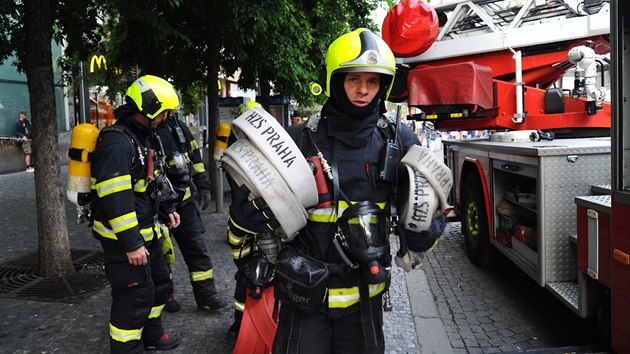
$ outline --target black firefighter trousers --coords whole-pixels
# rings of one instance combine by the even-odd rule
[[[372,309],[372,319],[365,319],[370,321],[378,342],[376,347],[366,348],[362,323],[361,310],[334,319],[327,314],[317,311],[311,314],[306,314],[287,305],[280,306],[278,326],[272,350],[272,354],[319,354],[323,353],[338,354],[383,354],[385,349],[384,343],[382,301],[380,295],[373,298],[370,302]]]
[[[214,281],[214,274],[213,267],[210,256],[203,237],[205,229],[197,208],[194,201],[190,200],[189,202],[177,208],[180,218],[180,225],[176,228],[170,230],[175,239],[188,269],[194,296],[197,304],[202,305],[207,304],[210,299],[217,294]],[[173,288],[171,283],[170,294],[172,296]]]
[[[169,279],[169,272],[161,251],[163,239],[154,239],[150,244],[146,246],[149,253],[149,260],[147,266],[137,266],[129,264],[126,254],[120,249],[115,241],[100,239],[104,252],[106,274],[111,284],[111,290],[112,302],[110,316],[110,345],[112,353],[144,353],[144,342],[151,343],[157,342],[163,332],[161,313],[168,293]],[[139,329],[141,334],[141,339],[137,337]]]

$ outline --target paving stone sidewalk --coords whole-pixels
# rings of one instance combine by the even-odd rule
[[[107,325],[110,305],[110,288],[106,287],[80,303],[74,304],[0,298],[0,349],[4,353],[109,353]],[[384,327],[386,339],[386,353],[448,353],[451,349],[426,278],[423,270],[417,270],[407,275],[398,268],[394,267],[390,292],[394,306],[392,312],[385,312]],[[197,311],[181,254],[177,248],[174,269],[175,295],[183,307],[178,313],[164,313],[164,327],[177,334],[181,342],[179,347],[170,353],[232,353],[233,343],[224,337],[233,317],[233,309],[229,306],[212,314],[207,314]],[[20,172],[11,174],[0,175],[0,237],[4,252],[0,253],[0,264],[37,252],[37,223],[33,173]],[[207,230],[205,236],[215,269],[215,278],[219,292],[231,303],[234,286],[233,276],[235,269],[229,248],[225,240],[227,208],[229,201],[226,197],[223,213],[208,211],[201,213]],[[65,207],[71,248],[76,249],[100,251],[100,244],[93,238],[86,224],[75,224],[75,207],[68,202]],[[65,186],[65,167],[62,165],[62,177]]]

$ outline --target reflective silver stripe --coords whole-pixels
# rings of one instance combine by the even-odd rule
[[[138,223],[135,210],[131,212],[111,219],[110,218],[109,223],[112,228],[113,232],[119,233],[132,228],[138,225]]]
[[[205,167],[203,163],[195,163],[197,164],[193,164],[193,170],[195,174],[200,173],[206,172],[205,171]]]
[[[145,192],[148,186],[148,183],[146,179],[139,179],[139,180],[135,182],[133,190],[135,191],[133,192],[143,193]]]
[[[116,234],[113,231],[106,227],[100,222],[95,220],[92,227],[92,230],[104,237],[110,239],[117,240]]]
[[[151,308],[151,310],[148,316],[149,319],[161,317],[162,311],[165,305],[163,303],[162,305],[156,306]]]
[[[236,235],[228,229],[229,241],[230,244],[233,245],[237,246],[242,244],[243,243],[246,236],[244,236],[240,237]]]
[[[239,259],[250,254],[251,252],[251,248],[248,244],[248,246],[246,246],[241,249],[232,249],[233,258],[235,259]]]
[[[243,312],[245,308],[245,303],[240,302],[235,299],[234,302],[234,308],[235,310]]]
[[[140,340],[142,334],[143,328],[138,329],[134,329],[128,330],[120,329],[116,327],[110,323],[109,325],[110,331],[110,337],[114,340],[120,342],[127,342],[133,340]]]
[[[122,175],[95,184],[95,188],[99,197],[102,198],[108,195],[118,192],[131,189],[131,175]]]
[[[140,232],[145,241],[150,242],[148,241],[152,241],[155,235],[154,232],[157,232],[157,230],[155,230],[155,225],[148,228],[144,228],[140,230]]]
[[[351,306],[359,302],[360,298],[359,290],[358,286],[350,288],[341,288],[329,289],[328,294],[329,292],[328,300],[329,308],[346,308]],[[385,281],[377,284],[368,284],[369,294],[370,297],[373,297],[379,294],[385,290],[386,285]]]
[[[206,280],[211,279],[213,279],[213,269],[208,269],[210,270],[202,271],[190,272],[190,277],[193,282]]]

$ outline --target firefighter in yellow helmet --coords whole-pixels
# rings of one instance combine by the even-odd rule
[[[161,316],[166,300],[169,282],[169,272],[161,251],[162,241],[157,217],[173,228],[179,225],[179,216],[175,211],[174,202],[176,195],[155,165],[152,152],[151,137],[153,130],[168,118],[172,111],[179,106],[179,98],[173,86],[165,80],[156,76],[146,75],[135,80],[126,92],[126,103],[115,110],[116,124],[101,131],[91,163],[91,176],[94,198],[92,202],[93,234],[101,243],[105,256],[105,270],[111,285],[112,302],[109,327],[111,353],[140,353],[146,350],[166,350],[175,348],[180,342],[163,330]]]
[[[275,296],[281,302],[273,353],[384,353],[382,295],[389,287],[391,263],[389,240],[392,212],[398,204],[394,194],[395,177],[390,169],[383,173],[385,164],[396,166],[409,148],[419,143],[417,136],[405,125],[400,124],[396,146],[398,153],[390,155],[387,162],[382,153],[394,135],[393,123],[381,117],[385,110],[384,102],[391,90],[396,68],[394,55],[385,42],[368,29],[362,28],[342,35],[332,42],[326,54],[326,80],[324,93],[328,98],[319,114],[300,125],[286,128],[307,159],[318,158],[323,165],[331,165],[333,173],[325,180],[335,202],[308,209],[308,223],[290,243],[283,244],[275,263]],[[247,189],[232,184],[232,198],[228,228],[232,240],[242,242],[241,249],[254,249],[256,241],[255,234],[270,233],[279,223],[259,199],[250,200]],[[421,252],[426,245],[434,242],[413,242],[414,251]],[[230,330],[239,328],[236,321]]]
[[[239,106],[240,113],[242,114],[249,109],[256,108],[263,108],[261,104],[255,101],[247,101]]]

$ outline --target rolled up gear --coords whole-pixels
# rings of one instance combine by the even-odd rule
[[[239,139],[225,150],[222,160],[224,168],[239,186],[245,184],[250,191],[250,198],[262,197],[274,214],[280,225],[280,237],[282,241],[291,241],[300,229],[306,225],[307,214],[305,209],[282,177],[262,152],[252,145],[248,139]]]
[[[250,108],[232,122],[232,131],[239,141],[248,140],[261,152],[284,180],[294,195],[304,208],[315,206],[318,202],[318,194],[315,180],[306,160],[298,147],[286,131],[277,121],[274,117],[261,108]]]
[[[404,169],[401,175],[403,183],[407,183],[409,192],[406,199],[401,208],[400,221],[405,229],[415,232],[421,232],[429,229],[434,218],[450,207],[447,200],[453,184],[451,170],[428,148],[415,145],[410,148],[401,161]]]

